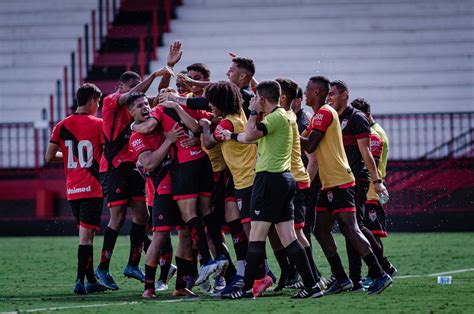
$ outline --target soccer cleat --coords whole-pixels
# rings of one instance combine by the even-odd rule
[[[286,270],[282,270],[280,277],[276,286],[273,290],[275,292],[277,292],[283,290],[285,287],[286,282],[288,278],[288,273]]]
[[[225,294],[221,294],[221,298],[226,299],[231,299],[236,300],[234,299],[251,298],[255,298],[251,288],[249,291],[244,291],[240,288],[236,287],[233,290]]]
[[[321,276],[320,279],[321,280],[317,283],[321,290],[326,290],[328,281],[327,279]]]
[[[168,290],[168,285],[163,282],[162,280],[158,280],[156,283],[155,288],[155,292],[164,291]]]
[[[271,277],[272,281],[272,283],[276,283],[277,282],[277,278],[276,277],[270,269],[268,269],[267,275]]]
[[[216,273],[221,276],[224,276],[226,271],[229,264],[229,260],[227,259],[225,255],[221,254],[218,259],[214,260],[217,264],[218,265]]]
[[[214,273],[219,270],[218,269],[219,264],[211,259],[207,264],[201,266],[200,269],[198,278],[196,280],[195,285],[199,285],[207,279]]]
[[[353,287],[349,290],[352,292],[364,292],[365,290],[365,289],[361,283],[360,280],[359,282],[353,283]]]
[[[332,294],[336,294],[340,293],[344,291],[347,291],[352,289],[353,285],[352,281],[348,278],[347,279],[341,280],[336,280],[329,286],[325,292],[325,294],[329,295]]]
[[[95,275],[102,285],[111,290],[118,290],[119,288],[117,284],[115,282],[112,276],[109,271],[110,270],[100,270],[98,267],[95,272]]]
[[[333,285],[336,280],[334,276],[332,274],[331,276],[329,279],[325,279],[326,281],[325,283],[326,285],[325,291],[326,290],[332,285]]]
[[[323,292],[320,288],[318,284],[311,288],[304,288],[290,298],[294,299],[311,298],[318,298],[323,296]]]
[[[84,284],[79,281],[81,280],[77,280],[75,284],[74,290],[73,290],[75,294],[82,295],[88,294],[87,293],[86,289],[84,285]]]
[[[137,266],[133,266],[127,265],[124,270],[123,273],[125,277],[132,278],[138,280],[143,283],[145,279],[145,275],[141,269]]]
[[[253,290],[253,294],[255,298],[262,296],[266,290],[270,287],[273,281],[271,277],[268,275],[266,275],[263,279],[259,279],[254,281]]]
[[[398,271],[393,265],[390,265],[390,267],[386,272],[392,279],[393,281],[393,278],[397,275]]]
[[[214,285],[213,289],[214,293],[222,291],[226,286],[226,282],[224,277],[218,275],[214,277]]]
[[[301,278],[298,273],[294,270],[295,271],[291,271],[285,284],[285,288],[291,288],[295,289],[299,288],[303,288],[303,286],[301,282]]]
[[[294,282],[294,283],[290,285],[286,285],[285,288],[292,289],[300,289],[304,288],[304,282],[303,284],[302,280],[298,280],[300,281]]]
[[[373,281],[371,277],[370,276],[366,276],[368,277],[363,278],[361,283],[364,288],[367,289],[372,285]]]
[[[151,288],[145,290],[144,291],[141,297],[144,299],[151,299],[156,298],[156,296],[154,290]]]
[[[180,288],[182,289],[175,290],[173,291],[172,296],[175,297],[180,297],[193,298],[198,297],[196,294],[189,289],[185,288]]]
[[[94,283],[90,283],[88,282],[85,287],[85,288],[87,292],[88,293],[103,292],[107,290],[107,288],[99,282],[97,281]]]
[[[209,280],[210,279],[206,279],[206,280],[202,282],[199,286],[202,292],[206,294],[210,294],[212,289],[211,284]]]
[[[235,275],[231,282],[223,289],[220,292],[220,296],[228,294],[236,289],[240,289],[243,288],[244,283],[243,281],[244,277],[239,275]]]
[[[374,280],[373,284],[368,288],[369,293],[367,294],[371,295],[380,294],[386,288],[392,284],[392,279],[388,274],[384,273],[384,275]]]
[[[171,264],[168,273],[166,281],[166,284],[174,277],[177,271],[177,266],[176,266],[173,264]]]

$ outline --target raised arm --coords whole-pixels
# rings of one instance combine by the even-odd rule
[[[175,75],[172,71],[173,67],[179,62],[182,56],[183,50],[182,52],[181,46],[182,46],[180,41],[175,41],[170,45],[167,60],[167,66],[169,67],[170,71],[169,73],[165,73],[162,77],[162,78],[158,87],[158,93],[162,89],[168,87],[170,82],[171,77]]]
[[[177,113],[185,126],[189,129],[194,133],[197,133],[201,131],[198,121],[188,114],[178,103],[170,101],[166,101],[160,104],[160,105],[165,107],[168,108],[174,109]]]

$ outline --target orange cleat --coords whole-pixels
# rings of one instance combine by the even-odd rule
[[[268,275],[267,275],[262,279],[256,280],[254,281],[253,290],[254,298],[256,298],[262,296],[266,290],[271,285],[273,281],[271,277]]]

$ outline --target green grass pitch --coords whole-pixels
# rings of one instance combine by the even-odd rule
[[[415,312],[420,313],[455,312],[474,313],[474,233],[422,233],[400,234],[394,233],[384,241],[386,251],[400,272],[395,279],[393,286],[380,295],[371,298],[364,293],[345,293],[318,299],[292,300],[288,297],[293,291],[288,290],[278,294],[268,291],[265,296],[256,300],[241,300],[237,301],[217,300],[207,296],[192,300],[176,300],[171,297],[171,289],[165,293],[159,293],[157,300],[145,301],[140,299],[143,286],[139,282],[122,277],[122,270],[127,261],[129,244],[128,237],[120,235],[111,264],[111,271],[120,287],[119,291],[80,296],[75,296],[72,291],[74,286],[78,237],[70,237],[0,238],[0,312],[42,312],[51,310],[70,313],[98,312],[171,313],[236,313],[253,312],[257,313],[362,312]],[[454,280],[451,285],[437,283],[437,277],[428,275],[456,270],[466,270],[450,274]],[[329,275],[329,267],[317,244],[314,251],[317,264],[325,275]],[[95,241],[95,265],[99,259],[102,237],[97,237]],[[347,260],[345,253],[343,238],[337,234],[338,245],[343,261]],[[279,272],[272,252],[268,251],[271,267],[278,276]],[[409,275],[422,275],[417,277],[403,278]],[[174,287],[174,280],[169,286]]]

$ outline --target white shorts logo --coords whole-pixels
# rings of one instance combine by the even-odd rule
[[[372,222],[375,222],[377,218],[377,215],[375,210],[370,210],[369,213],[369,217]]]
[[[333,195],[332,191],[328,191],[327,196],[329,202],[332,203],[333,199]]]
[[[260,214],[260,210],[254,210],[254,213],[258,216]]]
[[[242,209],[242,199],[240,198],[237,199],[237,205],[240,212]]]

